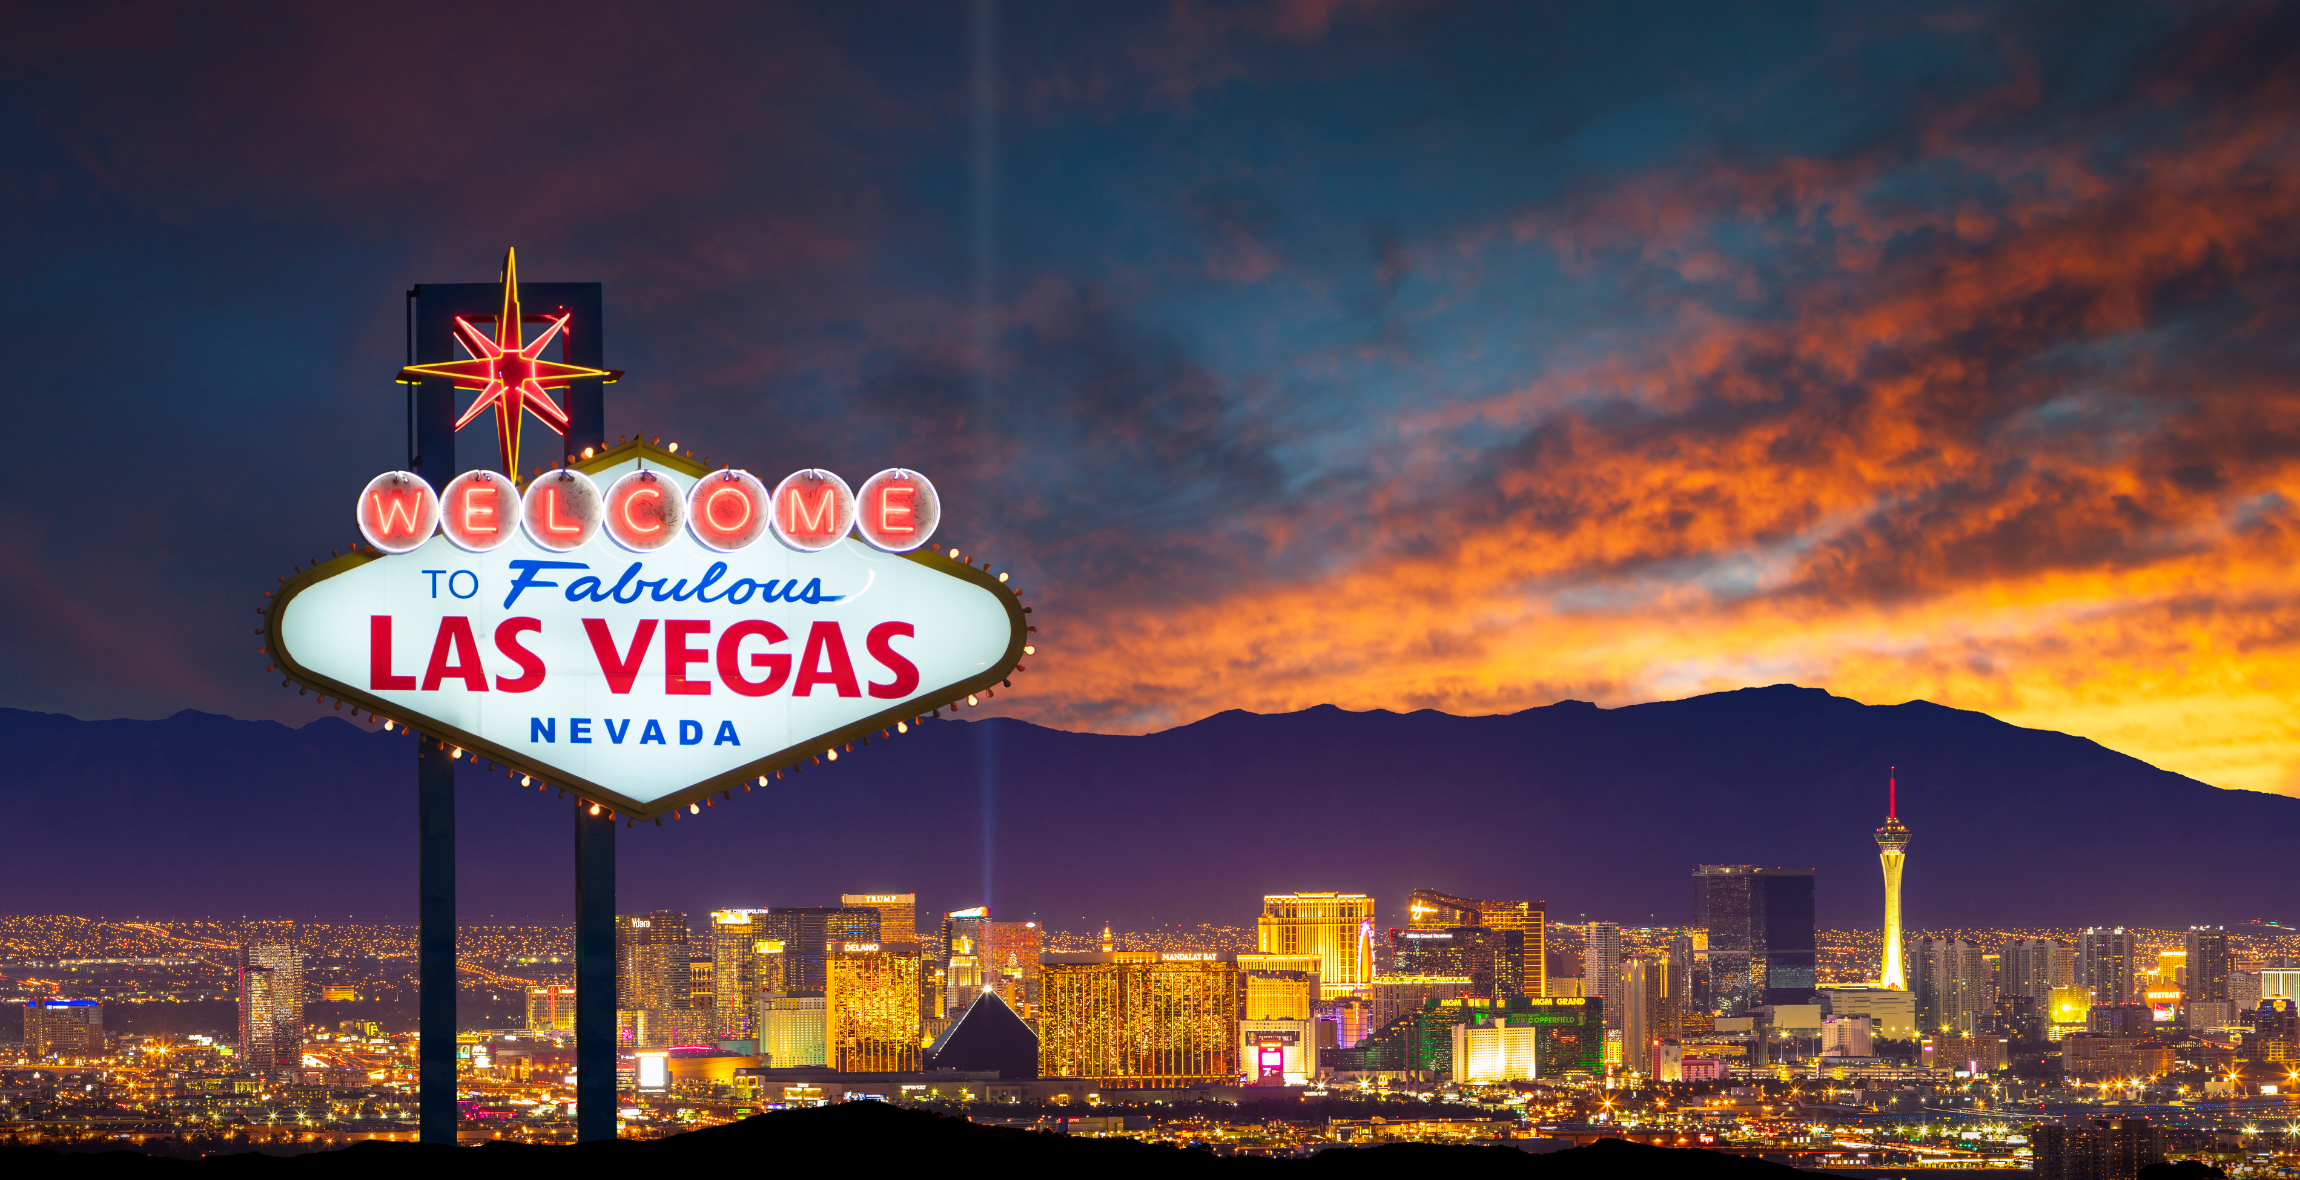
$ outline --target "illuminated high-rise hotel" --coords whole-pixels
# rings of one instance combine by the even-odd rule
[[[1546,902],[1472,900],[1428,889],[1417,889],[1410,895],[1408,905],[1408,932],[1439,932],[1453,927],[1481,926],[1495,931],[1523,931],[1521,986],[1515,994],[1537,996],[1548,995],[1546,968]]]
[[[1244,1006],[1243,978],[1234,952],[1080,952],[1045,954],[1040,977],[1039,1076],[1092,1079],[1099,1087],[1162,1089],[1233,1082],[1241,1073],[1240,1014]]]
[[[301,1065],[303,1036],[302,954],[293,944],[259,944],[239,947],[236,966],[239,997],[239,1059],[242,1067],[269,1075],[291,1070]]]
[[[1891,989],[1908,990],[1903,964],[1903,947],[1901,905],[1902,871],[1910,832],[1897,818],[1897,774],[1888,774],[1888,816],[1884,825],[1874,831],[1879,848],[1884,882],[1884,921],[1880,986]]]
[[[1259,951],[1274,954],[1313,954],[1319,958],[1322,1000],[1354,994],[1372,981],[1374,901],[1369,895],[1328,892],[1299,892],[1281,895],[1266,895],[1258,924]]]
[[[915,922],[916,893],[904,894],[841,894],[841,908],[874,908],[879,916],[878,939],[889,942],[915,942],[920,940]]]
[[[912,1072],[922,1068],[922,1029],[918,1004],[920,961],[917,943],[841,942],[828,946],[824,959],[825,1001],[825,1048],[831,1067],[841,1072]]]

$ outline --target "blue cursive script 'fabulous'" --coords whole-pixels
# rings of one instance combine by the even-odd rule
[[[712,593],[713,588],[728,574],[726,562],[715,562],[689,587],[686,579],[642,578],[643,562],[632,562],[611,587],[598,576],[586,574],[564,584],[564,598],[571,603],[612,601],[628,605],[649,596],[654,602],[748,603],[755,597],[760,603],[783,602],[816,604],[840,601],[847,596],[823,593],[819,578],[808,579],[802,588],[797,579],[759,581],[743,577]],[[559,588],[561,583],[538,576],[545,572],[559,570],[588,570],[589,563],[518,558],[507,563],[516,574],[502,606],[507,610],[529,588]]]

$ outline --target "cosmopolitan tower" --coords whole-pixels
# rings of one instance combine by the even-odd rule
[[[1875,839],[1879,847],[1884,881],[1884,928],[1880,986],[1887,989],[1908,990],[1902,962],[1901,878],[1910,831],[1897,819],[1897,773],[1888,778],[1888,816],[1884,825],[1874,831]]]

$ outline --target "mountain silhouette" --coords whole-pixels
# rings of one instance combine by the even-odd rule
[[[2280,917],[2289,892],[2274,856],[2245,854],[2248,834],[2292,830],[2300,799],[2210,787],[2078,738],[1922,702],[1874,707],[1786,684],[1610,709],[1570,701],[1501,716],[1345,711],[1328,705],[1276,716],[1231,711],[1145,737],[1068,733],[1009,719],[939,720],[686,817],[621,833],[619,909],[827,904],[842,892],[918,892],[920,916],[989,902],[1001,919],[1035,917],[1058,930],[1207,923],[1251,925],[1263,893],[1299,890],[1370,892],[1387,926],[1416,886],[1476,897],[1546,899],[1555,918],[1685,922],[1696,863],[1813,866],[1823,926],[1877,926],[1882,896],[1872,830],[1883,820],[1886,767],[1899,766],[1901,815],[1913,832],[1903,896],[1910,927],[2116,924],[2166,926]],[[16,819],[0,870],[0,911],[160,917],[237,916],[411,920],[414,909],[413,741],[327,717],[299,728],[185,712],[161,721],[99,721],[0,709],[0,740],[13,754],[0,796]],[[570,803],[474,768],[459,783],[459,894],[464,921],[557,918],[572,911]]]

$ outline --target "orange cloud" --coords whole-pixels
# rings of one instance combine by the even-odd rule
[[[1428,707],[1471,713],[1519,709],[1570,696],[1611,704],[1790,680],[1878,703],[1923,698],[2088,737],[2221,786],[2300,793],[2300,738],[2288,706],[2300,684],[2300,402],[2288,370],[2292,264],[2300,249],[2300,85],[2283,62],[2233,81],[2175,140],[2107,162],[2090,140],[2005,145],[1988,137],[2037,95],[2024,78],[1933,120],[1918,149],[1850,161],[1685,169],[1521,214],[1502,231],[1467,235],[1471,254],[1534,242],[1576,268],[1630,266],[1655,279],[1655,309],[1674,326],[1648,349],[1587,357],[1494,398],[1435,398],[1388,423],[1397,448],[1350,541],[1362,560],[1312,576],[1254,578],[1211,600],[1106,613],[1056,596],[1043,655],[1011,711],[1049,723],[1142,730],[1225,709]],[[1990,199],[1909,204],[1889,195],[1913,171],[1952,172]],[[2149,101],[2173,102],[2173,80],[2224,77],[2225,38],[2174,55]],[[1786,283],[1755,274],[1786,256],[1810,272]],[[1764,240],[1766,259],[1742,257],[1722,229]],[[1263,535],[1289,536],[1272,512]]]

